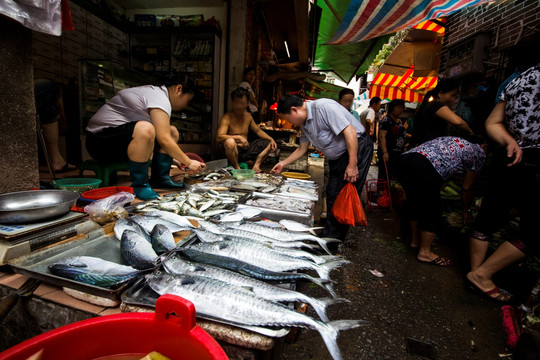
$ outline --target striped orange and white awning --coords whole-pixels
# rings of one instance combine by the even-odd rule
[[[412,27],[414,29],[426,30],[438,33],[444,35],[445,30],[446,18],[439,18],[437,19],[424,21]]]
[[[434,88],[437,84],[438,77],[414,77],[414,66],[411,66],[403,76],[394,75],[382,73],[378,73],[375,77],[371,85],[369,93],[370,98],[377,96],[383,99],[387,98],[391,100],[396,99],[400,99],[411,102],[421,102],[424,94],[428,91]]]

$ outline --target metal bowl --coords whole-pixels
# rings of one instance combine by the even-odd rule
[[[75,204],[80,195],[76,192],[60,190],[39,190],[35,191],[28,191],[9,193],[0,195],[0,224],[25,224],[59,217],[68,213]]]

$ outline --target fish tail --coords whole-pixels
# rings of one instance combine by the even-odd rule
[[[323,322],[329,322],[328,318],[326,314],[326,308],[330,305],[340,302],[349,302],[345,299],[335,298],[321,298],[317,299],[313,298],[305,298],[305,302],[309,303],[313,308]]]
[[[329,280],[325,279],[317,278],[304,274],[305,275],[305,279],[325,289],[327,287],[324,285],[329,283]]]
[[[344,264],[350,263],[349,261],[343,259],[321,264],[316,266],[315,269],[318,273],[321,278],[326,279],[330,279],[330,272],[334,269],[343,265]]]
[[[360,320],[338,320],[327,323],[317,322],[316,328],[319,332],[325,343],[329,352],[334,360],[343,360],[341,352],[337,343],[337,339],[340,331],[347,330],[367,325],[368,322]]]

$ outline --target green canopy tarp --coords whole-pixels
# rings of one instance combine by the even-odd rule
[[[339,97],[339,92],[344,88],[340,86],[326,82],[318,81],[307,78],[305,81],[306,96],[307,94],[309,97],[318,98],[328,98],[333,99],[337,101]]]
[[[331,40],[339,27],[340,22],[326,3],[325,0],[318,0],[316,4],[322,8],[314,65],[318,69],[322,71],[332,71],[345,82],[348,83],[356,75],[360,76],[364,74],[383,45],[388,41],[389,35],[357,43],[340,45],[324,45],[327,41]],[[351,0],[327,0],[341,19],[345,14]]]

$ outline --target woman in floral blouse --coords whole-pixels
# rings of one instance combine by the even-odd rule
[[[452,265],[450,261],[432,252],[431,245],[440,226],[442,212],[441,207],[440,191],[443,183],[458,174],[465,174],[462,197],[464,208],[469,208],[472,201],[471,189],[476,179],[476,174],[480,172],[486,161],[485,147],[462,138],[449,136],[436,138],[406,152],[401,157],[401,163],[398,177],[406,193],[408,212],[412,233],[411,247],[419,249],[417,260],[422,263],[441,266],[447,266]]]

